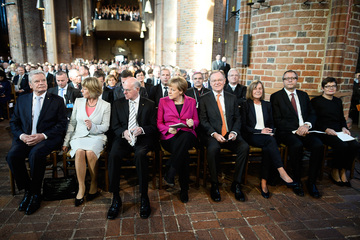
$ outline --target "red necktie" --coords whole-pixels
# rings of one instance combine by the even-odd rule
[[[291,99],[291,103],[296,113],[297,114],[298,114],[296,102],[295,98],[294,93],[289,94],[292,96]]]

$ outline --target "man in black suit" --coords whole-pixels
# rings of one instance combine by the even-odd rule
[[[227,84],[226,85],[224,89],[225,91],[235,95],[237,98],[237,102],[239,106],[246,101],[246,95],[247,87],[240,84],[239,81],[240,77],[239,73],[236,69],[232,68],[233,69],[230,69],[228,77],[229,83]]]
[[[195,99],[196,101],[196,105],[197,109],[199,107],[199,103],[201,99],[201,95],[202,97],[205,93],[210,92],[210,90],[204,87],[203,84],[203,76],[201,72],[195,72],[192,77],[193,82],[194,86],[193,88],[189,88],[186,92],[185,94]]]
[[[150,99],[155,102],[156,107],[158,106],[160,98],[168,96],[168,82],[170,78],[171,74],[169,69],[162,69],[160,73],[160,79],[161,83],[157,85],[152,87],[150,93],[149,99]]]
[[[101,95],[100,96],[102,99],[112,104],[114,99],[113,94],[113,90],[105,86],[105,73],[103,71],[99,70],[94,72],[94,77],[97,78],[102,86],[103,91]]]
[[[199,71],[203,74],[203,83],[204,87],[211,90],[211,88],[209,78],[209,73],[207,69],[204,68]]]
[[[48,88],[52,88],[57,86],[55,77],[54,76],[54,75],[49,72],[49,67],[46,65],[44,65],[43,69],[46,77]]]
[[[74,103],[76,98],[81,98],[82,96],[80,90],[74,88],[67,84],[68,80],[67,75],[65,72],[60,71],[56,73],[56,77],[57,87],[55,87],[48,89],[48,93],[53,93],[51,94],[57,95],[63,98],[66,108],[67,115],[67,119],[70,120]]]
[[[17,95],[19,95],[19,96],[30,92],[29,80],[28,79],[28,74],[25,73],[25,67],[23,66],[19,66],[17,69],[18,75],[14,77],[13,82],[13,83],[15,86],[15,90]]]
[[[222,70],[225,74],[227,81],[228,79],[228,73],[231,67],[230,66],[226,61],[227,61],[226,57],[224,57],[226,56],[222,57],[221,65],[219,69],[220,70]]]
[[[220,70],[221,64],[222,63],[220,59],[221,57],[220,55],[216,55],[216,60],[212,62],[212,69],[210,70]]]
[[[114,97],[114,101],[121,98],[125,97],[124,92],[123,83],[128,79],[133,77],[133,73],[129,70],[123,70],[121,74],[120,73],[121,81],[118,87],[115,88],[113,92]],[[148,98],[148,95],[146,90],[144,87],[140,87],[140,96]]]
[[[221,148],[229,149],[237,154],[235,166],[234,181],[230,189],[235,193],[235,198],[239,201],[245,201],[245,197],[241,190],[240,183],[242,179],[242,175],[247,158],[249,146],[242,138],[240,134],[241,124],[240,112],[238,106],[235,96],[222,90],[225,85],[225,74],[221,71],[213,71],[210,75],[210,83],[213,91],[208,93],[201,98],[200,105],[200,123],[205,137],[204,141],[207,148],[207,157],[211,178],[211,198],[216,202],[221,201],[221,197],[218,186],[217,165]]]
[[[13,116],[10,122],[11,129],[14,137],[12,145],[6,159],[14,177],[19,190],[25,189],[25,195],[19,206],[19,211],[25,211],[25,214],[30,215],[40,208],[41,200],[41,188],[46,166],[46,158],[52,151],[60,148],[62,144],[67,122],[64,102],[62,98],[56,95],[47,92],[47,84],[45,74],[41,71],[35,70],[30,73],[30,86],[33,92],[19,97],[16,104]],[[25,157],[28,157],[30,166],[30,178],[25,164]]]
[[[115,219],[119,212],[122,202],[119,195],[120,169],[122,162],[122,158],[134,151],[136,156],[134,156],[139,182],[139,186],[141,195],[140,218],[148,218],[151,212],[150,204],[148,196],[148,159],[146,155],[153,147],[154,140],[157,131],[156,122],[156,112],[154,102],[140,96],[140,83],[134,78],[130,78],[123,83],[125,97],[115,101],[112,107],[112,119],[111,128],[115,135],[115,138],[112,145],[112,149],[109,156],[109,166],[108,164],[110,184],[109,191],[113,193],[113,197],[112,204],[108,212],[107,219]]]
[[[272,105],[274,122],[276,129],[276,135],[279,141],[287,145],[289,154],[289,159],[292,168],[293,180],[300,183],[300,184],[294,187],[293,189],[296,195],[304,196],[304,192],[301,184],[301,173],[303,153],[303,147],[306,147],[311,153],[309,164],[309,174],[307,184],[308,190],[310,195],[316,198],[321,197],[315,184],[321,165],[323,157],[323,145],[320,139],[314,135],[309,133],[309,131],[315,123],[316,116],[307,93],[296,89],[296,87],[298,76],[296,72],[292,70],[287,70],[283,76],[283,80],[284,88],[276,93],[272,94],[270,100]]]
[[[69,82],[69,86],[74,87],[72,88],[79,89],[81,92],[81,77],[80,72],[76,69],[71,69],[68,74],[69,78],[71,82]],[[58,70],[56,73],[59,72]]]

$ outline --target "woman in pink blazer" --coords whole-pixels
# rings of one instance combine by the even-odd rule
[[[185,95],[188,85],[186,80],[181,77],[175,77],[169,80],[169,84],[168,97],[161,98],[158,107],[157,126],[161,134],[160,137],[162,147],[171,153],[171,159],[167,162],[168,170],[164,178],[165,182],[170,186],[175,186],[174,178],[177,172],[179,173],[179,183],[181,188],[180,195],[181,201],[185,203],[188,202],[189,177],[189,157],[188,150],[197,145],[197,139],[195,129],[199,124],[199,121],[196,106],[196,101],[192,98]],[[176,124],[183,124],[183,126],[172,126]]]

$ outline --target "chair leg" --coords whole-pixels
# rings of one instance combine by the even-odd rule
[[[68,176],[67,161],[67,153],[65,152],[63,152],[63,164],[64,176]]]
[[[15,184],[14,180],[13,175],[10,169],[9,170],[10,184],[12,195],[14,196],[16,192],[15,191]]]
[[[50,156],[52,160],[53,168],[52,166],[53,174],[53,178],[58,178],[57,165],[57,151],[52,151],[54,152],[51,152]]]

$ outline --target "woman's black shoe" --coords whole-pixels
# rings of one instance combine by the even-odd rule
[[[84,203],[84,197],[80,199],[75,198],[75,207],[77,207]]]
[[[342,184],[342,186],[351,187],[352,187],[351,183],[348,181],[346,182],[341,182]]]
[[[300,184],[297,182],[293,181],[289,183],[284,181],[286,186],[289,188],[292,188],[297,186]]]
[[[261,195],[266,199],[268,199],[270,196],[270,194],[269,189],[267,193],[265,193],[262,189],[261,185],[260,183],[260,187]]]
[[[88,193],[86,199],[87,201],[91,201],[96,198],[99,194],[98,190],[96,193],[92,194]]]
[[[340,181],[336,181],[330,173],[329,176],[329,177],[334,184],[340,186],[344,186],[344,181],[343,183],[340,179]]]

